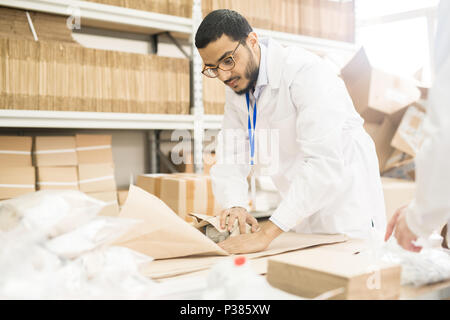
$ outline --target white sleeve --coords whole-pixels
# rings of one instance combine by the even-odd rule
[[[303,155],[295,164],[296,170],[288,192],[272,215],[270,220],[284,231],[288,231],[298,224],[300,220],[314,214],[333,200],[340,187],[343,175],[344,163],[342,136],[342,129],[352,103],[342,80],[324,65],[318,62],[311,66],[306,70],[301,70],[290,87],[291,98],[297,110],[296,131],[295,133]]]
[[[243,207],[249,209],[248,185],[247,178],[250,172],[250,167],[248,157],[248,141],[247,132],[234,107],[230,104],[226,102],[221,131],[217,137],[216,158],[216,164],[211,168],[210,173],[212,181],[213,192],[216,200],[223,209],[227,209],[236,206]],[[227,95],[227,101],[231,100]]]
[[[440,17],[436,43],[436,63],[435,68],[436,72],[433,86],[430,91],[430,103],[424,123],[426,137],[416,157],[416,197],[409,206],[405,216],[409,229],[418,236],[426,237],[449,221],[450,217],[450,92],[450,24],[448,18],[450,14],[450,1],[442,1],[439,9]]]

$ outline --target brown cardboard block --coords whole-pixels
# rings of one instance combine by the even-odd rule
[[[178,177],[164,177],[161,182],[160,199],[180,217],[186,221],[193,221],[192,217],[188,217],[187,204],[187,181]]]
[[[364,249],[348,250],[329,249],[325,246],[299,251],[294,254],[271,258],[268,262],[267,280],[272,286],[293,294],[308,298],[313,298],[330,291],[342,288],[342,292],[332,299],[396,299],[400,296],[400,285],[401,267],[398,265],[386,263],[375,258],[370,251]]]
[[[32,167],[32,158],[31,154],[32,146],[32,137],[14,136],[0,136],[0,167]]]
[[[78,170],[80,190],[84,192],[95,192],[112,191],[116,191],[116,184],[114,172],[114,165],[111,163],[105,163],[103,164],[81,164],[78,166]]]
[[[384,195],[386,210],[387,220],[389,220],[395,212],[399,208],[410,203],[414,199],[416,188],[415,182],[404,180],[385,177],[381,178]]]
[[[377,68],[373,67],[363,48],[362,47],[345,67],[341,70],[341,74],[356,109],[366,121],[378,123],[382,122],[384,116],[393,114],[420,99],[420,92],[414,79],[405,78],[395,75],[387,73]]]
[[[30,192],[34,192],[36,183],[35,174],[35,168],[30,166],[28,167],[6,167],[0,166],[0,200],[8,199],[16,197]]]
[[[36,161],[36,166],[41,167],[70,166],[75,166],[78,164],[77,159],[75,137],[69,136],[38,136],[35,140],[35,148],[34,153]]]
[[[105,202],[106,204],[98,214],[100,216],[109,216],[116,217],[118,216],[120,211],[119,206],[118,198],[117,196],[117,192],[113,191],[109,191],[107,192],[85,193],[88,195],[92,197]]]
[[[391,145],[391,142],[396,130],[396,126],[395,125],[390,117],[385,117],[381,123],[375,123],[365,122],[364,127],[373,140],[375,144],[377,155],[378,156],[380,172],[383,172],[387,161],[394,151]]]
[[[37,186],[38,190],[58,189],[62,189],[79,190],[77,168],[74,166],[67,167],[37,167]]]
[[[76,141],[76,145],[78,160],[79,164],[106,163],[113,163],[112,146],[112,135],[91,135],[77,134],[75,137]]]
[[[138,175],[136,185],[137,186],[154,195],[159,198],[160,198],[161,194],[161,182],[164,177],[170,177],[170,175],[166,174],[146,174],[142,175]]]
[[[422,144],[424,138],[423,123],[426,113],[415,106],[410,106],[405,113],[391,142],[391,146],[415,158],[417,152]]]
[[[403,165],[409,163],[412,159],[413,161],[413,157],[399,150],[395,149],[391,155],[386,162],[382,172],[386,172],[394,168],[397,168]]]
[[[125,203],[126,200],[128,196],[128,189],[124,190],[119,190],[117,191],[117,195],[118,199],[119,207],[122,207]]]
[[[412,158],[411,159],[405,160],[400,163],[395,164],[392,168],[383,172],[382,175],[385,177],[408,180],[411,181],[415,181],[415,160],[416,159]]]

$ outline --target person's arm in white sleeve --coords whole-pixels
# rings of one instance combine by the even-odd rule
[[[436,38],[435,69],[435,77],[433,85],[430,91],[430,98],[424,123],[425,139],[416,156],[416,197],[406,208],[399,208],[389,222],[386,233],[385,241],[394,233],[400,246],[411,251],[420,251],[421,247],[416,247],[412,242],[419,237],[427,237],[435,231],[439,231],[450,218],[450,198],[449,194],[450,186],[450,93],[450,36],[450,1],[442,1],[438,10],[439,16],[438,29]]]
[[[246,133],[236,111],[230,104],[226,103],[222,128],[217,138],[216,157],[216,164],[211,168],[210,173],[212,181],[213,192],[216,200],[223,209],[228,209],[234,207],[240,207],[248,209],[249,205],[248,194],[248,186],[247,177],[250,172],[250,166],[248,160],[247,151],[246,147],[248,143],[246,139]]]
[[[342,80],[338,77],[322,63],[316,63],[305,70],[301,70],[301,75],[297,77],[292,84],[290,89],[292,100],[297,110],[296,132],[291,133],[296,134],[297,140],[300,144],[303,157],[298,159],[295,165],[296,169],[287,195],[281,202],[270,218],[273,223],[286,232],[295,226],[303,219],[315,213],[329,203],[340,189],[344,166],[342,139],[342,130],[348,110],[352,103]]]

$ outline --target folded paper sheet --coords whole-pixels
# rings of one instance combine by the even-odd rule
[[[265,273],[266,267],[266,262],[262,260],[268,257],[287,252],[308,248],[315,246],[345,242],[349,239],[344,235],[296,234],[298,233],[288,232],[282,234],[273,241],[266,250],[260,252],[243,255],[255,262],[260,261],[263,265],[259,268],[261,273]],[[141,270],[142,274],[153,279],[162,279],[190,273],[207,269],[222,260],[229,258],[220,256],[210,257],[200,257],[189,257],[173,259],[153,261],[146,265]]]
[[[125,203],[119,217],[142,220],[127,233],[112,244],[123,246],[150,256],[156,260],[147,265],[142,271],[146,276],[158,278],[163,277],[168,277],[200,270],[206,269],[227,256],[228,254],[200,231],[179,217],[163,202],[153,195],[135,186],[131,186]],[[274,240],[267,249],[261,252],[244,255],[248,258],[258,258],[319,245],[342,242],[348,239],[345,235],[324,235],[298,234],[289,232],[281,235]]]
[[[123,246],[150,256],[155,259],[162,259],[195,255],[228,255],[227,253],[193,226],[186,222],[177,215],[162,201],[153,195],[136,186],[130,186],[129,194],[120,214],[120,217],[143,220],[139,224],[118,240],[113,244]]]

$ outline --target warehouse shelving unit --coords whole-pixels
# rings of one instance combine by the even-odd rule
[[[205,115],[203,105],[202,61],[195,47],[193,38],[198,27],[202,20],[201,0],[193,0],[192,19],[113,6],[86,1],[64,0],[0,0],[0,6],[6,6],[24,10],[30,10],[68,16],[74,19],[79,19],[80,23],[85,26],[108,28],[117,30],[138,32],[152,35],[170,31],[175,37],[189,38],[192,48],[192,74],[191,115],[137,114],[113,113],[15,110],[0,110],[0,127],[67,128],[123,129],[138,130],[170,130],[174,129],[193,130],[195,172],[202,172],[203,139],[205,130],[212,129],[220,129],[223,116],[219,115]],[[267,30],[255,29],[260,37],[271,37],[285,44],[297,44],[316,52],[338,52],[351,55],[358,48],[353,44],[337,41],[322,39]]]

